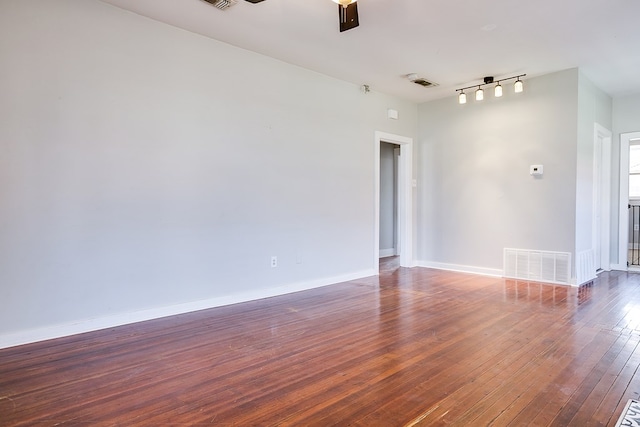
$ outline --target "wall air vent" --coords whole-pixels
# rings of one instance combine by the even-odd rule
[[[236,0],[203,0],[213,5],[217,8],[223,10],[224,10],[236,4]]]
[[[557,252],[504,248],[504,277],[529,281],[546,282],[558,284],[571,284],[571,254],[564,252]]]

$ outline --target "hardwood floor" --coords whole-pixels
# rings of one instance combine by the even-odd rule
[[[239,426],[486,426],[613,426],[628,399],[638,397],[640,390],[640,275],[617,272],[604,273],[590,286],[574,288],[453,273],[421,268],[407,269],[395,267],[387,260],[381,275],[304,292],[141,323],[39,343],[0,350],[0,426],[63,425],[67,426],[196,425]]]

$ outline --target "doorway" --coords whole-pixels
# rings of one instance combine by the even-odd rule
[[[640,132],[622,133],[620,139],[620,175],[619,236],[618,263],[617,268],[623,270],[633,270],[640,271],[640,266],[632,266],[634,252],[636,243],[634,240],[638,233],[633,222],[634,217],[631,213],[632,209],[632,205],[638,204],[636,201],[640,202],[640,189],[637,182],[640,178],[640,168],[634,164],[631,168],[632,155],[631,150],[636,151],[640,145]]]
[[[374,141],[374,169],[375,173],[374,180],[374,231],[373,266],[375,273],[379,275],[380,241],[380,172],[380,154],[381,143],[393,144],[398,150],[397,157],[397,204],[396,214],[397,218],[395,251],[399,257],[400,267],[413,267],[413,241],[412,237],[413,229],[413,174],[412,169],[413,147],[413,138],[376,131]]]
[[[380,182],[379,249],[379,257],[384,258],[399,255],[398,244],[398,182],[398,165],[400,153],[400,146],[381,141],[380,146]]]

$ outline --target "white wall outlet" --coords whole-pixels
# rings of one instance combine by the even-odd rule
[[[271,259],[271,267],[274,268],[278,266],[278,263],[277,256],[272,256]]]
[[[640,225],[638,224],[634,224],[634,231],[640,231]]]
[[[542,176],[543,174],[543,165],[531,165],[530,168],[530,175],[535,176]]]

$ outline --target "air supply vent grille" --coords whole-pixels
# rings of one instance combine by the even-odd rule
[[[413,80],[414,83],[424,87],[433,87],[438,85],[434,83],[421,78],[416,78],[418,79]]]
[[[227,9],[232,6],[236,4],[236,0],[203,0],[213,5],[217,8],[223,10]]]
[[[571,254],[564,252],[555,252],[504,248],[504,276],[508,278],[563,284],[571,284]]]

